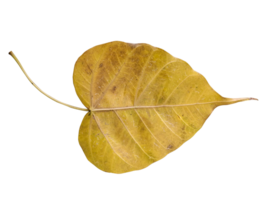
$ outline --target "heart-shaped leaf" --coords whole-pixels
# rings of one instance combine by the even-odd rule
[[[247,98],[238,99],[224,98],[212,89],[204,77],[195,71],[184,61],[174,57],[165,51],[147,44],[132,44],[121,42],[111,42],[94,47],[85,52],[76,62],[73,76],[74,84],[77,94],[82,102],[90,111],[85,116],[80,127],[79,136],[79,142],[88,160],[100,169],[107,172],[122,173],[142,169],[165,156],[176,149],[193,136],[203,125],[205,121],[217,106],[230,104],[251,99]]]
[[[59,101],[42,91],[29,77],[13,52],[9,52],[33,86],[46,96],[56,102],[71,108],[88,112],[82,122],[79,133],[79,142],[88,160],[100,169],[107,172],[122,173],[141,169],[162,158],[180,146],[189,139],[201,128],[205,121],[217,106],[230,104],[247,100],[258,100],[254,98],[244,98],[234,99],[222,97],[211,88],[204,77],[195,71],[185,62],[172,56],[163,50],[147,44],[132,44],[120,42],[113,42],[100,45],[86,51],[76,62],[73,76],[75,89],[81,101],[87,108],[80,108]]]

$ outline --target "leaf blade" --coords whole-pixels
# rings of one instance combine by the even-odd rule
[[[79,142],[88,160],[100,169],[107,172],[122,173],[145,168],[154,162],[161,159],[179,147],[193,136],[203,125],[212,112],[217,106],[230,104],[250,99],[236,99],[224,98],[211,88],[206,79],[200,74],[196,72],[184,61],[174,57],[163,50],[147,44],[131,44],[120,42],[111,42],[91,48],[81,56],[76,63],[73,77],[75,89],[83,104],[91,110],[91,115],[84,117],[79,134]]]

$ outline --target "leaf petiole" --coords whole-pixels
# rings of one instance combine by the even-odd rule
[[[58,105],[68,109],[71,110],[78,112],[86,112],[90,111],[90,110],[82,106],[75,105],[68,102],[62,100],[54,96],[46,91],[35,82],[29,74],[22,63],[17,55],[14,51],[13,49],[9,49],[8,52],[8,54],[18,67],[20,71],[31,86],[41,95],[50,101]]]

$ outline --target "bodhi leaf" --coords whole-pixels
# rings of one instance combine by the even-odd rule
[[[79,142],[88,160],[100,169],[107,172],[122,173],[142,169],[159,160],[179,147],[188,140],[199,130],[215,108],[221,105],[226,105],[250,99],[246,98],[238,99],[224,98],[212,89],[204,77],[195,71],[184,61],[174,57],[165,51],[147,44],[132,44],[116,41],[93,47],[84,53],[76,62],[73,77],[75,89],[81,101],[90,111],[85,116],[80,127],[79,136]]]
[[[132,44],[121,42],[111,42],[91,48],[82,55],[76,62],[73,76],[75,89],[80,99],[87,109],[81,108],[64,103],[50,96],[40,89],[30,78],[13,52],[9,52],[33,86],[43,94],[52,100],[58,103],[74,109],[87,111],[80,127],[79,136],[79,142],[88,160],[100,169],[107,172],[122,173],[142,169],[165,156],[176,149],[189,139],[201,128],[205,121],[216,107],[247,100],[258,100],[254,98],[243,98],[235,99],[222,97],[211,88],[204,77],[195,71],[184,61],[174,57],[163,50],[147,44]]]

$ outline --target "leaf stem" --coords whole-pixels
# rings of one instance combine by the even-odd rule
[[[68,102],[62,100],[54,96],[46,91],[37,84],[32,78],[27,71],[17,55],[14,51],[13,49],[9,49],[8,52],[9,57],[13,60],[18,67],[20,71],[31,86],[41,95],[50,101],[58,105],[68,109],[71,110],[78,112],[86,112],[90,111],[89,109],[82,106],[75,105]]]

